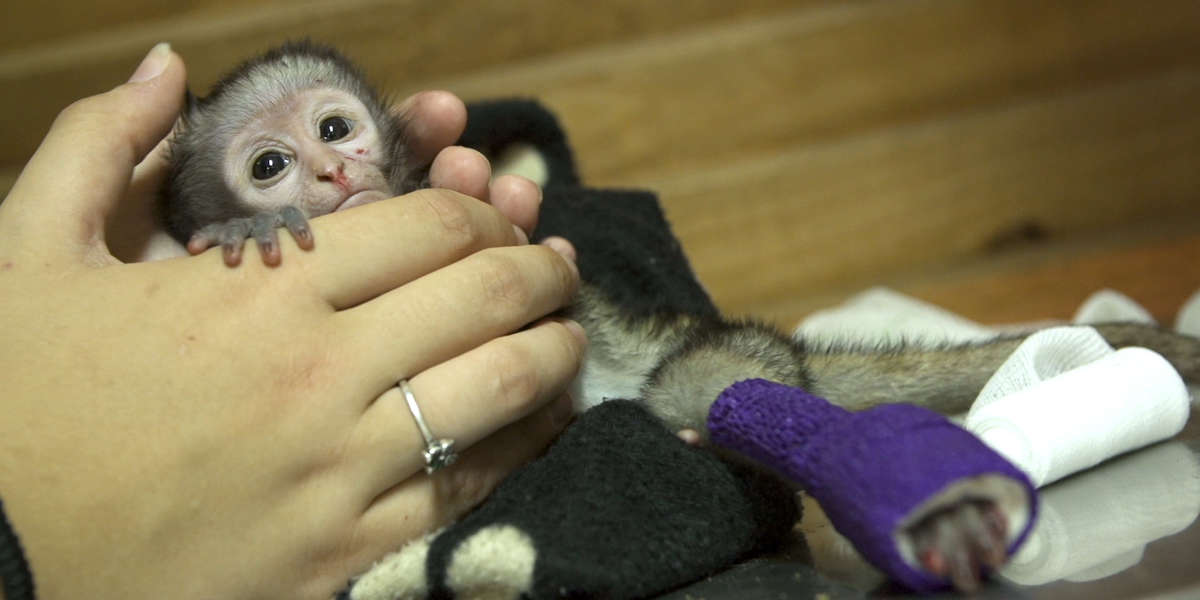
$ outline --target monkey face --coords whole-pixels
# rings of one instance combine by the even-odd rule
[[[223,161],[225,181],[245,206],[256,212],[274,211],[289,205],[299,207],[307,216],[313,217],[392,196],[385,176],[388,159],[379,129],[365,105],[349,92],[333,88],[314,88],[299,91],[264,109],[232,139]]]

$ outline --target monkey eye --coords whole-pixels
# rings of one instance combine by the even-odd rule
[[[285,169],[291,161],[291,158],[279,152],[267,152],[257,157],[254,161],[252,167],[252,175],[255,180],[265,180],[273,178]]]
[[[332,142],[346,137],[352,131],[352,124],[350,120],[344,117],[337,116],[327,118],[321,121],[318,126],[319,135],[324,142]]]

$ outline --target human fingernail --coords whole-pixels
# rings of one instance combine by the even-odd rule
[[[562,319],[561,322],[578,340],[586,344],[588,340],[587,335],[583,327],[577,322],[571,319]]]
[[[572,263],[576,262],[576,253],[572,244],[564,238],[558,237],[550,237],[540,242],[545,246],[549,247]]]
[[[524,230],[517,226],[513,224],[513,231],[516,236],[518,241],[518,245],[527,245],[529,241],[528,237]]]
[[[128,81],[131,83],[135,83],[147,81],[160,75],[165,69],[169,61],[171,48],[169,43],[163,42],[154,46],[145,57]]]

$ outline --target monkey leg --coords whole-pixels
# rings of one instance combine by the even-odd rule
[[[713,405],[707,421],[711,441],[762,463],[798,483],[819,502],[836,529],[850,540],[866,559],[895,580],[917,591],[926,592],[952,585],[966,592],[976,589],[982,576],[1001,565],[1018,547],[1032,527],[1037,508],[1036,490],[1025,475],[975,437],[936,413],[911,405],[884,405],[854,414],[800,389],[762,380],[747,380],[727,388]]]
[[[277,229],[285,226],[301,249],[310,250],[314,247],[313,235],[304,213],[294,206],[286,206],[276,211],[263,212],[250,217],[236,218],[208,225],[192,235],[187,244],[188,253],[198,254],[214,246],[221,245],[225,264],[233,268],[240,264],[245,241],[252,237],[258,245],[263,262],[270,266],[277,266],[281,261]]]

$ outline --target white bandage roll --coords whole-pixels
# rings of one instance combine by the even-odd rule
[[[1039,487],[1123,453],[1175,435],[1184,427],[1189,414],[1189,397],[1187,389],[1178,373],[1161,355],[1143,348],[1125,348],[1109,355],[973,408],[964,423],[967,428],[1027,473]]]

